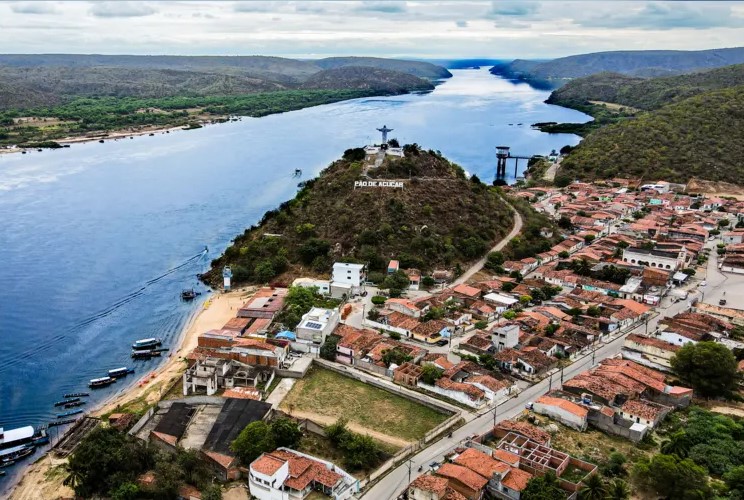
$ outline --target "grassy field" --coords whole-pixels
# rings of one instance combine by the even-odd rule
[[[304,379],[298,381],[284,400],[281,406],[284,411],[302,411],[333,418],[346,418],[351,423],[378,432],[410,441],[418,440],[429,430],[448,418],[446,415],[386,391],[325,369],[313,368]]]

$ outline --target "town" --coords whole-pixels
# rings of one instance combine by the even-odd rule
[[[530,499],[540,490],[550,498],[581,498],[592,489],[626,499],[630,488],[620,449],[650,448],[680,412],[712,413],[696,407],[712,397],[721,402],[719,411],[739,415],[742,410],[724,402],[739,390],[744,366],[744,310],[737,307],[744,297],[744,201],[683,193],[685,186],[661,182],[641,185],[620,179],[601,183],[572,183],[564,188],[506,187],[503,192],[515,203],[522,199],[551,222],[539,228],[526,222],[521,233],[465,273],[445,268],[425,273],[390,260],[386,273],[369,273],[364,263],[335,262],[328,277],[298,277],[291,285],[232,290],[230,269],[224,269],[224,293],[244,297],[224,326],[199,333],[196,349],[185,355],[186,369],[161,400],[143,412],[129,412],[125,406],[107,417],[113,426],[167,453],[195,452],[217,481],[245,485],[253,498],[270,500],[284,498]],[[138,489],[156,491],[157,475],[148,472],[139,478]],[[178,494],[183,498],[203,498],[198,489],[183,483]],[[582,434],[605,447],[581,451]],[[530,232],[539,245],[519,244]],[[653,484],[655,490],[674,486]]]

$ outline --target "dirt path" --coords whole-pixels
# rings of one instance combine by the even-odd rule
[[[413,441],[408,441],[402,438],[398,438],[363,427],[352,422],[348,422],[347,427],[354,432],[361,434],[367,434],[375,439],[395,446],[404,447],[409,445]],[[336,422],[337,418],[311,412],[299,411],[295,410],[290,414],[294,417],[308,419],[325,426],[330,425]]]
[[[66,463],[66,459],[60,459],[54,458],[49,454],[28,468],[25,472],[9,498],[11,500],[35,500],[65,498],[74,498],[74,491],[70,488],[63,485],[64,473],[56,474],[49,474],[53,467]]]
[[[486,255],[475,263],[457,279],[454,281],[452,287],[466,282],[475,274],[483,268],[487,261],[488,253],[502,250],[510,241],[520,233],[523,225],[523,221],[520,214],[511,205],[507,205],[511,208],[515,218],[515,223],[510,233],[491,249],[489,251]]]
[[[736,408],[725,406],[714,406],[709,409],[713,412],[741,417],[744,417],[744,409],[740,408]]]
[[[555,162],[548,168],[543,176],[543,180],[554,182],[556,174],[560,166],[560,164],[563,158],[561,155],[556,162]]]

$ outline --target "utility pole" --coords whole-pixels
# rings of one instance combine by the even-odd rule
[[[495,428],[497,421],[497,416],[498,404],[495,404],[493,410],[493,427]]]
[[[408,459],[405,463],[408,469],[408,483],[410,486],[411,480],[411,475],[413,463],[412,459]],[[408,489],[407,487],[406,490]]]

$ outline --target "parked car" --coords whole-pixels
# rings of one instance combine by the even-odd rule
[[[436,345],[441,346],[445,346],[449,344],[448,340],[444,339],[442,339],[438,341],[437,340]]]
[[[707,285],[707,281],[704,280],[700,282],[699,287],[705,287]]]
[[[533,410],[533,402],[527,402],[525,406],[526,409],[529,410]]]
[[[727,304],[727,303],[726,299],[720,299],[718,304],[722,306]]]

